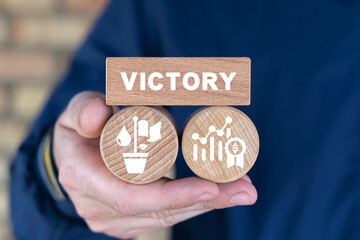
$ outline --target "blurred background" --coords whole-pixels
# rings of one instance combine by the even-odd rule
[[[51,0],[0,0],[0,240],[7,239],[12,239],[11,229],[9,225],[9,205],[7,189],[11,157],[24,135],[27,128],[42,106],[55,82],[65,74],[73,52],[81,42],[88,32],[97,16],[108,2],[107,0],[65,0],[61,1]]]

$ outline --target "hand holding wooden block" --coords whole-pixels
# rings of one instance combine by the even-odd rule
[[[118,112],[108,121],[103,130],[100,143],[101,154],[106,165],[113,174],[124,181],[137,184],[143,184],[155,181],[165,175],[173,165],[176,159],[178,151],[178,138],[175,126],[170,115],[164,108],[154,107],[137,106],[135,107],[127,107]]]
[[[223,105],[250,105],[250,59],[245,57],[225,58],[143,58],[132,57],[128,58],[106,58],[106,102],[110,105],[218,105],[218,107],[209,107],[197,113],[187,124],[182,136],[182,150],[185,160],[193,172],[203,178],[217,182],[228,182],[238,179],[248,172],[256,160],[259,149],[259,138],[255,127],[249,118],[239,110]],[[114,115],[105,126],[101,139],[101,148],[102,156],[106,165],[116,176],[125,181],[138,184],[152,182],[163,176],[174,163],[178,149],[178,141],[175,128],[169,117],[169,114],[154,108],[140,106],[126,108]]]

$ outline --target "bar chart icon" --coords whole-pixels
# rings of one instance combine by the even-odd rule
[[[198,142],[193,145],[193,160],[196,161],[202,160],[201,161],[215,161],[215,153],[217,152],[217,158],[216,160],[221,161],[226,157],[227,164],[227,168],[234,166],[235,164],[243,168],[244,164],[244,154],[246,150],[246,146],[245,141],[237,137],[231,138],[231,129],[228,125],[232,123],[233,119],[229,116],[225,118],[225,122],[222,128],[218,129],[213,125],[209,126],[208,132],[204,137],[200,137],[198,133],[192,133],[192,139]],[[227,140],[225,143],[219,139],[223,137],[224,135]],[[226,151],[226,156],[223,156],[223,151]],[[241,145],[241,152],[239,149]],[[209,152],[206,150],[209,149]]]

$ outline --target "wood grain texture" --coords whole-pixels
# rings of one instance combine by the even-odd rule
[[[259,151],[259,137],[256,129],[253,123],[244,113],[237,109],[231,107],[221,106],[216,106],[203,109],[198,112],[189,120],[184,129],[182,137],[182,152],[185,160],[192,171],[200,177],[219,183],[230,182],[240,178],[248,172],[255,162]],[[229,141],[229,152],[234,155],[238,155],[243,149],[244,151],[244,156],[243,167],[236,164],[236,159],[233,166],[228,167],[227,154],[225,150],[225,144]],[[209,133],[206,143],[201,143],[200,140],[192,138],[194,133],[198,133],[199,137],[205,137]],[[214,137],[214,154],[211,159],[210,153],[211,137]],[[230,141],[233,138],[238,138],[243,140],[245,144],[245,148],[236,140]],[[211,128],[218,130],[223,129],[223,136],[218,136],[217,131],[210,131]],[[232,121],[224,128],[227,117],[231,117]],[[197,145],[197,157],[194,156],[194,145]],[[205,160],[202,159],[202,149],[204,149],[206,156]],[[238,151],[234,152],[234,144],[237,145]],[[219,142],[220,141],[222,146],[219,149]],[[209,127],[213,125],[215,127]],[[221,131],[218,132],[221,135]]]
[[[108,105],[250,105],[250,59],[246,57],[230,58],[143,58],[136,57],[128,58],[118,58],[110,57],[106,59],[106,101]],[[170,90],[170,82],[169,78],[157,79],[154,82],[163,84],[163,89],[156,91],[150,90],[146,84],[146,90],[140,90],[140,76],[138,75],[132,90],[126,90],[123,80],[121,77],[121,72],[126,72],[130,78],[131,72],[144,72],[147,77],[150,73],[159,72],[165,76],[166,72],[178,72],[182,75],[176,79],[176,90]],[[217,74],[217,80],[215,83],[219,90],[214,90],[209,87],[208,90],[203,90],[201,82],[198,89],[190,91],[184,88],[182,78],[186,72],[195,72],[201,77],[203,72],[212,72]],[[225,90],[225,83],[219,75],[220,71],[229,75],[232,71],[237,73],[231,82],[231,86],[230,90]]]
[[[136,106],[132,107],[127,107],[121,110],[117,113],[108,121],[103,130],[100,141],[100,146],[101,154],[105,164],[112,173],[119,178],[124,181],[137,184],[143,184],[152,182],[164,176],[172,167],[177,157],[179,143],[176,128],[170,115],[164,108],[157,107]],[[145,143],[147,146],[145,150],[137,148],[137,153],[148,153],[148,155],[144,171],[143,173],[128,173],[123,153],[127,153],[134,152],[134,124],[133,117],[138,116],[138,120],[147,120],[149,127],[161,121],[161,139],[154,142],[149,142],[149,137],[142,136],[138,136],[138,146]],[[127,146],[120,146],[116,139],[118,135],[124,126],[131,137],[131,143]]]

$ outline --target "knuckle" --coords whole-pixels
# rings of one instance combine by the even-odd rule
[[[116,200],[114,204],[114,206],[115,210],[119,212],[121,215],[126,216],[130,216],[134,215],[134,210],[131,206],[131,203],[127,200],[124,198],[119,198],[119,200]]]
[[[98,219],[100,215],[99,214],[99,213],[91,209],[82,207],[76,207],[76,212],[77,210],[78,215],[84,219],[89,220],[94,220]]]
[[[59,167],[58,175],[58,179],[61,185],[66,189],[73,189],[74,187],[74,179],[75,173],[72,167],[68,166],[64,166],[60,168]]]
[[[164,217],[164,215],[163,211],[159,212],[153,212],[149,213],[150,217],[154,219],[160,219]]]
[[[171,226],[177,223],[177,222],[176,218],[167,211],[162,211],[158,212],[153,212],[151,213],[151,217],[156,221],[157,225],[161,226],[162,227],[166,227]]]
[[[205,209],[210,210],[214,209],[218,209],[218,208],[214,202],[215,201],[205,201],[207,202],[202,202],[202,207]]]
[[[163,207],[166,209],[173,209],[182,208],[184,204],[180,204],[179,202],[175,201],[171,201],[169,202],[163,203]]]
[[[91,231],[97,233],[106,233],[106,229],[103,224],[98,223],[100,222],[90,221],[86,221],[86,223]]]
[[[88,227],[92,232],[97,233],[105,234],[114,237],[124,239],[130,239],[139,236],[139,229],[124,230],[121,226],[114,226],[114,224],[101,222],[102,221],[93,220],[95,221],[89,220],[85,220],[86,223]]]
[[[92,93],[88,91],[85,91],[78,93],[74,96],[73,96],[68,105],[71,111],[71,107],[72,109],[73,107],[87,99],[89,95],[93,94]]]
[[[76,211],[79,216],[85,219],[88,219],[89,214],[88,213],[88,209],[86,209],[83,207],[76,207]]]
[[[89,229],[93,232],[98,233],[103,233],[103,229],[101,227],[100,228],[98,224],[95,224],[91,223],[93,224],[88,224]]]
[[[158,219],[160,226],[165,227],[167,227],[175,225],[177,222],[176,218],[173,216],[169,216],[165,217]]]

